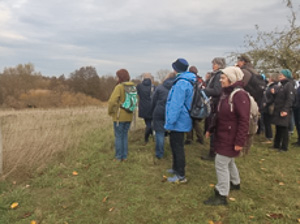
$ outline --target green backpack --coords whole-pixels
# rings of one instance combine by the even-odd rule
[[[125,94],[125,101],[121,104],[121,108],[127,111],[128,112],[134,112],[136,110],[137,106],[137,91],[135,86],[133,85],[122,85],[124,86]]]

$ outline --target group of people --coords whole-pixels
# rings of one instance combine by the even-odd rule
[[[296,91],[292,82],[292,73],[287,69],[283,69],[278,76],[272,75],[269,79],[269,83],[263,91],[261,98],[256,97],[259,90],[251,94],[251,88],[250,84],[253,80],[253,75],[262,77],[257,74],[247,56],[243,55],[238,58],[237,65],[226,67],[225,58],[217,57],[212,60],[212,72],[207,73],[205,81],[199,76],[196,66],[190,66],[186,59],[178,58],[172,65],[173,71],[166,76],[162,84],[155,87],[151,74],[147,73],[143,75],[143,81],[136,86],[139,99],[139,116],[145,120],[145,145],[149,140],[149,135],[155,135],[155,156],[159,159],[163,158],[165,137],[168,134],[172,153],[172,167],[166,171],[173,176],[168,177],[167,182],[186,183],[185,168],[185,157],[184,144],[190,144],[193,135],[192,130],[196,130],[197,142],[203,144],[203,133],[210,142],[210,149],[208,155],[200,157],[205,160],[214,160],[217,177],[214,196],[205,201],[204,204],[211,205],[226,205],[230,190],[240,190],[240,177],[235,161],[251,137],[248,133],[249,127],[251,101],[250,94],[255,99],[261,110],[265,133],[269,141],[273,138],[271,124],[276,124],[276,132],[273,147],[280,150],[288,150],[288,129],[291,119],[291,113]],[[113,118],[115,138],[115,161],[126,161],[128,153],[128,131],[133,114],[121,108],[120,104],[126,99],[124,89],[126,85],[134,85],[130,80],[129,72],[123,68],[116,72],[117,84],[108,102],[108,113]],[[211,114],[205,119],[204,132],[201,128],[201,121],[191,119],[190,112],[192,103],[194,86],[194,82],[203,82],[203,93],[210,98]]]

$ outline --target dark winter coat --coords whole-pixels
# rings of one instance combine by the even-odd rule
[[[233,109],[231,112],[229,101],[229,94],[233,91],[235,87],[243,86],[242,81],[238,81],[232,85],[223,89],[218,106],[217,111],[215,127],[214,134],[214,146],[215,152],[221,155],[231,157],[237,157],[240,152],[234,150],[235,145],[243,147],[245,144],[248,137],[249,124],[250,112],[250,100],[248,94],[244,91],[240,91],[236,92],[232,100],[233,105]]]
[[[221,69],[217,71],[212,73],[208,83],[207,84],[206,88],[204,90],[205,94],[209,97],[211,97],[211,105],[212,113],[214,113],[216,108],[218,104],[219,98],[222,92],[222,89],[220,81],[220,77],[222,73]]]
[[[254,74],[259,75],[257,71],[255,70],[251,64],[245,64],[245,65],[241,67],[242,72],[243,70],[244,75],[243,80],[242,80],[244,84],[244,87],[246,87],[253,73]]]
[[[271,82],[273,83],[269,83],[266,88],[263,95],[261,109],[261,113],[268,114],[271,116],[273,113],[272,109],[270,108],[274,106],[274,96],[271,92],[271,89],[275,89],[276,92],[278,88],[278,83],[276,82]]]
[[[294,88],[292,82],[292,80],[286,79],[279,81],[278,86],[279,86],[277,91],[275,92],[274,97],[275,97],[274,102],[274,111],[272,117],[272,123],[278,126],[288,127],[290,120],[291,112],[294,99],[295,95],[294,94]],[[280,116],[280,112],[286,112],[289,114],[288,115],[284,117]]]
[[[171,88],[175,79],[175,76],[174,78],[170,78],[164,81],[163,84],[159,85],[156,89],[153,96],[152,101],[152,110],[151,108],[152,113],[153,125],[153,129],[158,132],[163,132],[165,131],[164,127],[165,121],[165,111],[166,103],[169,91]]]
[[[151,109],[151,95],[152,95],[154,91],[154,87],[151,82],[151,79],[147,79],[149,78],[142,80],[142,83],[138,84],[137,87],[137,93],[139,97],[139,106],[138,104],[139,111],[138,116],[145,119],[150,119],[152,118]]]

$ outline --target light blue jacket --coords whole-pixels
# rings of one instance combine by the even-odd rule
[[[193,85],[189,82],[196,82],[196,77],[193,73],[185,72],[178,75],[175,80],[174,84],[169,92],[167,101],[166,106],[166,122],[164,126],[166,130],[181,132],[189,132],[192,128],[192,120],[189,114],[189,111],[191,106],[193,94]]]

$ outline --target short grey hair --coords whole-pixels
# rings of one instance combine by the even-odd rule
[[[221,57],[217,57],[213,59],[212,62],[213,64],[217,64],[219,67],[219,69],[224,69],[226,67],[226,63],[225,58]]]

